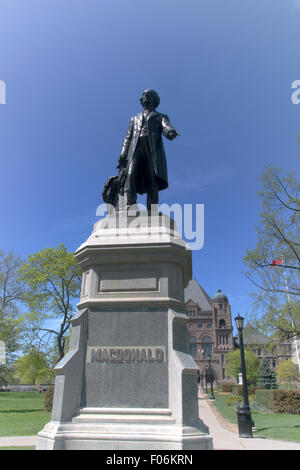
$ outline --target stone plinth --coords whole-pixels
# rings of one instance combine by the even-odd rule
[[[149,216],[145,213],[127,218],[126,212],[104,218],[96,223],[93,232],[86,242],[76,251],[76,257],[83,271],[82,290],[77,316],[73,319],[70,351],[56,367],[54,402],[51,421],[38,435],[37,449],[113,449],[117,450],[212,449],[212,441],[208,429],[198,416],[197,377],[197,366],[188,352],[187,318],[184,306],[184,289],[192,277],[191,251],[176,231],[173,220],[164,215]]]

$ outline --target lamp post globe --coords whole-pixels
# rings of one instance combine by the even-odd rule
[[[235,320],[238,331],[242,331],[244,326],[244,317],[242,317],[239,313],[237,317],[235,317]]]

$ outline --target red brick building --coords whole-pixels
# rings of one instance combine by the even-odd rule
[[[233,338],[233,331],[230,305],[227,296],[219,290],[215,296],[211,299],[210,297],[200,285],[197,280],[191,280],[185,290],[185,300],[187,315],[189,316],[188,325],[188,329],[190,336],[190,352],[199,368],[200,374],[203,380],[205,375],[205,371],[209,366],[209,360],[214,373],[215,381],[220,382],[226,378],[225,374],[226,362],[226,354],[234,349]]]

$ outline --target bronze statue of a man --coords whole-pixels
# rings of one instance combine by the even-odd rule
[[[121,187],[121,192],[127,197],[127,208],[137,203],[137,193],[142,194],[147,193],[147,208],[149,212],[153,204],[158,204],[158,191],[168,188],[167,166],[162,137],[162,133],[167,139],[172,140],[179,134],[172,126],[167,115],[157,112],[156,109],[160,103],[160,99],[156,91],[152,89],[146,89],[142,95],[140,101],[143,107],[143,111],[131,119],[124,141],[119,159],[119,163]]]

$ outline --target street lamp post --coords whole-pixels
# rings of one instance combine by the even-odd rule
[[[238,315],[235,319],[239,337],[240,352],[241,360],[241,370],[243,381],[243,398],[244,404],[237,407],[237,413],[238,427],[239,433],[239,437],[253,438],[252,429],[252,421],[249,404],[246,374],[245,360],[243,338],[243,331],[244,319],[242,316]]]
[[[208,354],[209,362],[208,373],[208,377],[209,379],[211,392],[210,397],[211,400],[215,400],[215,398],[213,390],[213,385],[214,375],[213,371],[211,367],[211,356],[212,355]]]
[[[204,373],[203,373],[205,381],[205,387],[204,392],[208,394],[207,381],[208,383],[207,369],[204,368]],[[205,360],[206,356],[206,352],[203,348],[201,351],[201,353]]]
[[[201,352],[203,356],[205,359],[207,355],[208,356],[209,364],[208,369],[205,370],[205,391],[208,395],[208,390],[207,385],[208,381],[210,384],[210,399],[212,400],[216,399],[215,398],[213,390],[213,385],[214,375],[213,371],[211,367],[211,354],[207,353],[203,348]]]
[[[207,372],[207,368],[205,371],[205,393],[209,394],[208,393],[208,389],[207,387],[208,381]]]

